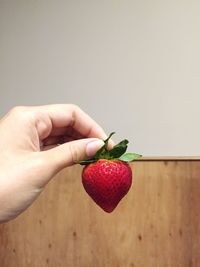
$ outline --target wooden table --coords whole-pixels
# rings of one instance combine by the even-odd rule
[[[81,166],[75,166],[62,171],[49,184],[36,202],[23,214],[13,221],[0,225],[0,267],[42,267],[46,266],[53,267],[175,267],[200,267],[200,160],[180,160],[166,159],[164,160],[153,160],[137,161],[132,164],[134,179],[132,188],[113,213],[108,214],[103,211],[88,197],[81,184]]]

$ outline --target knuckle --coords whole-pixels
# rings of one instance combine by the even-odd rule
[[[70,107],[75,110],[80,108],[79,107],[79,106],[75,104],[69,104]]]
[[[74,104],[69,104],[69,106],[73,113],[75,113],[81,110],[81,109],[78,105]]]
[[[69,148],[70,160],[72,164],[76,163],[78,162],[80,157],[79,155],[79,151],[77,146],[69,144]]]
[[[14,107],[13,107],[9,113],[12,116],[18,120],[22,121],[26,121],[30,119],[30,113],[28,108],[24,106],[16,106]]]
[[[20,114],[24,112],[25,108],[24,106],[16,106],[12,108],[10,112],[12,114]]]
[[[71,117],[70,118],[70,125],[73,129],[76,119],[76,114],[79,112],[77,112],[79,108],[74,104],[68,104],[68,109],[69,107]]]

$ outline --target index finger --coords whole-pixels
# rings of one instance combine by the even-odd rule
[[[73,128],[83,136],[88,138],[92,137],[102,139],[106,139],[107,136],[101,126],[87,114],[81,109],[77,106],[72,104],[55,104],[51,105],[47,105],[38,107],[35,107],[40,115],[41,120],[43,118],[50,119],[53,128],[58,128],[71,126]]]

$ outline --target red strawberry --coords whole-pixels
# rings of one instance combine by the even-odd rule
[[[126,195],[129,190],[131,186],[132,180],[132,172],[130,167],[127,163],[117,160],[111,160],[101,159],[96,162],[85,166],[82,175],[82,182],[84,187],[86,191],[97,204],[103,209],[107,212],[112,212],[122,198]]]
[[[86,191],[90,196],[104,211],[108,212],[112,212],[116,207],[120,201],[128,192],[131,186],[132,182],[132,170],[127,162],[137,159],[141,155],[130,153],[124,154],[127,148],[128,141],[124,140],[115,146],[109,151],[107,148],[108,141],[114,133],[111,133],[109,137],[104,141],[105,145],[98,151],[93,159],[82,161],[81,164],[86,165],[83,170],[82,175],[82,182],[84,187]]]

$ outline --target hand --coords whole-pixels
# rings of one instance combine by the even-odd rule
[[[0,162],[0,222],[4,222],[14,218],[23,211],[33,202],[53,176],[65,167],[75,164],[79,161],[93,156],[98,149],[104,144],[102,140],[107,137],[100,126],[77,106],[69,104],[64,105],[51,105],[36,107],[17,107],[13,109],[4,117],[0,121],[0,149],[1,153]]]

